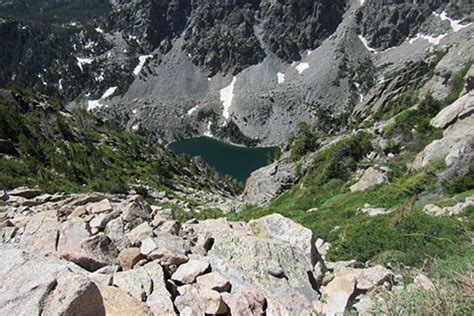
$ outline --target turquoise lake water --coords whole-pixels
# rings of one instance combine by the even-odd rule
[[[244,181],[249,177],[251,172],[268,164],[279,154],[279,147],[263,148],[249,148],[236,146],[227,144],[209,137],[200,137],[178,141],[168,146],[175,154],[187,154],[193,156],[200,156],[211,166],[222,174],[231,176],[239,180]]]

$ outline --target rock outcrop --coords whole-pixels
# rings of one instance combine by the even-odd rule
[[[440,111],[437,116],[432,119],[431,124],[436,127],[443,128],[443,138],[434,141],[418,154],[412,166],[413,170],[428,166],[432,161],[441,160],[445,162],[447,169],[443,173],[443,177],[448,178],[458,175],[467,175],[470,171],[470,165],[474,158],[474,94],[472,91],[457,100],[457,101]]]

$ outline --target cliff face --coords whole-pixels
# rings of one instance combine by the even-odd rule
[[[0,23],[0,31],[5,42],[1,55],[0,84],[6,86],[12,84],[27,85],[50,95],[56,95],[76,106],[84,106],[101,118],[115,118],[126,128],[168,143],[179,138],[213,134],[223,139],[244,139],[246,144],[274,145],[283,143],[297,131],[299,122],[307,122],[325,131],[345,131],[348,114],[362,99],[375,82],[408,62],[422,58],[427,49],[438,50],[444,45],[462,41],[472,33],[470,3],[461,1],[431,1],[420,3],[409,1],[275,1],[259,0],[245,1],[135,0],[131,1],[112,1],[110,9],[105,9],[88,20],[68,16],[59,22],[47,23],[32,19],[27,22],[19,15],[10,14],[6,6],[0,9],[0,15],[9,16]]]

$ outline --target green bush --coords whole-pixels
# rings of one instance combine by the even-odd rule
[[[400,263],[412,266],[420,266],[428,258],[447,257],[460,251],[463,243],[467,240],[463,230],[458,224],[458,219],[432,216],[416,211],[401,219],[397,225],[393,226],[393,219],[396,214],[366,218],[356,218],[346,225],[341,233],[344,237],[334,242],[329,255],[330,260],[346,260],[355,258],[363,262],[379,257],[385,262]]]
[[[295,139],[292,143],[291,147],[290,158],[292,161],[296,161],[308,153],[316,151],[320,146],[319,134],[312,132],[310,127],[307,123],[303,122],[299,126],[299,131]]]

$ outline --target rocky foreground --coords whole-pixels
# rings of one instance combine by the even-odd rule
[[[402,287],[403,277],[382,266],[369,266],[354,261],[344,262],[328,262],[323,257],[330,245],[319,239],[308,229],[280,215],[275,214],[245,223],[228,221],[224,219],[199,221],[193,220],[183,223],[176,221],[172,210],[150,205],[140,195],[131,195],[126,198],[93,194],[74,195],[62,194],[49,195],[33,189],[20,188],[7,192],[0,192],[0,260],[2,264],[0,268],[0,315],[176,315],[201,315],[205,314],[240,315],[305,315],[312,313],[337,314],[354,308],[362,314],[381,306],[376,296],[380,293]],[[420,275],[412,286],[431,286],[429,280]]]

